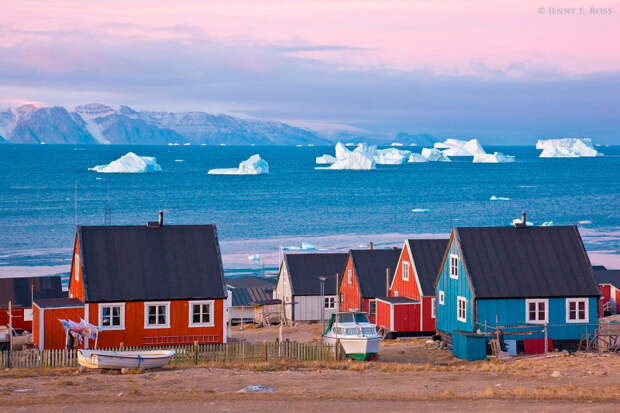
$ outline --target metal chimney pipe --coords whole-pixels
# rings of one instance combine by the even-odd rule
[[[158,216],[159,214],[158,222],[160,227],[163,226],[163,218],[164,212],[161,210],[160,209]]]
[[[525,228],[526,224],[526,213],[524,212],[523,211],[521,215],[522,217],[522,224]]]
[[[390,296],[389,295],[389,268],[386,268],[386,297]]]
[[[371,242],[369,242],[369,249],[372,250],[374,249],[374,244],[371,240]]]

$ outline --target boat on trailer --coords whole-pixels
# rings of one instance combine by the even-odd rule
[[[339,341],[347,356],[359,360],[366,360],[378,354],[379,346],[381,339],[376,330],[376,325],[370,323],[366,314],[361,312],[338,312],[331,315],[328,326],[323,335],[323,342],[328,345],[336,345]]]
[[[102,369],[145,369],[160,368],[166,366],[175,354],[175,350],[158,350],[136,351],[116,351],[88,350],[80,349],[78,352],[78,363],[85,368]]]

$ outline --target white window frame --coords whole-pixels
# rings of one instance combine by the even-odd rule
[[[170,312],[170,301],[160,301],[156,302],[144,302],[144,329],[159,329],[170,328],[170,321],[171,317]],[[149,306],[164,306],[166,309],[166,324],[149,324]],[[159,314],[155,315],[158,319]]]
[[[376,315],[376,300],[372,299],[370,300],[369,301],[369,312],[368,310],[369,315]],[[373,305],[374,303],[374,312],[372,311]]]
[[[189,316],[188,321],[189,321],[188,326],[193,328],[198,327],[213,327],[215,323],[214,324],[215,318],[215,309],[214,300],[196,300],[192,301],[189,301],[189,307],[188,312]],[[197,323],[193,323],[193,306],[196,305],[205,305],[203,304],[210,305],[210,318],[211,318],[210,322],[204,323],[205,322]]]
[[[75,260],[74,277],[75,281],[79,281],[80,273],[79,275],[80,267],[80,256],[79,254],[75,254]]]
[[[531,324],[547,324],[549,319],[549,299],[525,299],[525,317],[526,323]],[[544,302],[545,306],[545,320],[539,320],[539,304]],[[530,319],[530,314],[529,309],[530,303],[536,303],[536,311],[535,309],[536,319]]]
[[[589,323],[589,298],[566,298],[566,323]],[[576,303],[576,315],[578,318],[579,312],[578,307],[579,303],[584,303],[585,315],[585,319],[570,319],[570,312],[569,307],[571,302],[572,303]]]
[[[409,281],[410,273],[410,263],[407,261],[403,261],[402,266],[402,277],[403,281]]]
[[[467,321],[467,304],[468,300],[464,297],[460,296],[457,296],[457,320],[460,322],[466,323]],[[461,317],[461,303],[464,303],[463,310],[464,315],[465,316]]]
[[[335,309],[335,305],[336,299],[335,297],[325,296],[324,297],[323,308],[328,310]]]
[[[455,254],[450,254],[449,270],[449,274],[450,278],[454,279],[458,279],[459,277],[459,256]],[[456,265],[453,266],[453,259],[456,260]],[[455,270],[454,274],[453,272],[453,267]]]
[[[352,268],[348,268],[347,271],[347,283],[350,285],[352,285],[353,277],[352,272]]]
[[[436,319],[436,301],[435,297],[432,297],[431,302],[431,318]]]
[[[438,301],[440,305],[444,305],[445,301],[445,295],[444,291],[440,290],[439,291],[438,296]]]
[[[119,302],[117,303],[98,303],[98,315],[99,327],[103,330],[125,330],[125,302]],[[115,307],[120,307],[120,326],[103,326],[103,308],[112,308]]]

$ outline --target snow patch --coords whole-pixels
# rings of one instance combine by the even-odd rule
[[[539,157],[544,158],[567,158],[603,156],[603,154],[595,149],[590,138],[562,138],[558,139],[538,140],[535,148],[543,150]]]
[[[250,175],[269,174],[269,166],[266,160],[262,159],[257,153],[246,160],[241,162],[237,168],[230,168],[212,169],[208,171],[208,174],[215,175]]]
[[[154,157],[139,156],[132,152],[129,152],[118,159],[105,165],[98,165],[92,168],[88,169],[100,173],[135,173],[158,172],[163,170]]]

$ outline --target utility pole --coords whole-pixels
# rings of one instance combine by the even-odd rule
[[[325,299],[325,280],[328,278],[324,276],[320,276],[319,278],[320,282],[320,309],[321,313],[320,317],[321,321],[322,331],[324,331],[324,321]]]
[[[78,209],[78,198],[77,200],[78,186],[77,181],[75,181],[74,194],[74,223],[77,228],[78,217],[77,219]]]
[[[13,319],[12,312],[12,301],[8,301],[8,306],[9,332],[8,330],[9,338],[9,363],[11,359],[12,350],[13,346],[13,328],[12,317]]]

